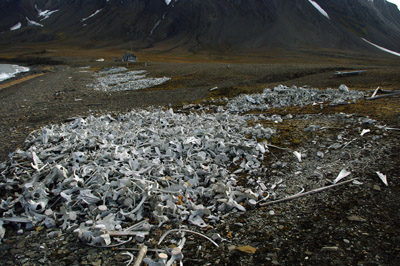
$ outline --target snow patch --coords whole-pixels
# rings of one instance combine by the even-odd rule
[[[4,80],[12,78],[19,73],[25,72],[29,72],[27,71],[31,70],[27,67],[20,66],[16,65],[4,64],[0,64],[0,82],[4,81]]]
[[[149,37],[151,37],[154,31],[159,25],[161,22],[161,20],[158,20],[153,27],[149,35]]]
[[[394,55],[399,56],[400,56],[400,53],[396,52],[393,51],[380,46],[373,43],[363,38],[361,38],[361,39],[370,44],[381,50]]]
[[[94,13],[87,17],[82,19],[81,22],[85,21],[93,17],[102,11],[102,9],[100,9],[94,12]]]
[[[165,0],[166,5],[169,5],[171,2],[171,0]]]
[[[59,11],[60,10],[56,10],[50,11],[51,10],[47,10],[43,11],[40,11],[38,14],[39,17],[41,17],[41,21],[42,21],[49,18],[51,15]]]
[[[327,12],[322,8],[321,7],[319,4],[312,0],[308,0],[320,13],[329,19],[330,19],[330,18]]]
[[[56,10],[50,11],[52,10],[46,10],[42,11],[36,4],[35,7],[35,8],[38,13],[38,17],[41,18],[41,22],[42,21],[49,18],[51,15],[59,11],[60,10]]]
[[[18,23],[11,27],[10,30],[11,31],[17,30],[21,28],[22,25],[21,22],[18,22]]]
[[[26,19],[29,27],[30,26],[36,26],[43,27],[43,25],[39,23],[29,19],[27,16]]]
[[[165,12],[162,17],[162,19],[158,20],[154,25],[150,32],[149,36],[150,38],[153,34],[153,33],[157,28],[160,24],[165,18],[168,12]]]

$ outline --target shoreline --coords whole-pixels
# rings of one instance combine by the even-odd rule
[[[29,71],[24,72],[20,72],[9,78],[2,81],[0,81],[0,90],[2,90],[14,85],[19,84],[21,83],[32,79],[38,77],[45,75],[46,73],[50,71],[50,69],[48,66],[38,65],[30,65],[18,63],[10,62],[0,62],[0,64],[19,65],[17,66],[28,67]]]

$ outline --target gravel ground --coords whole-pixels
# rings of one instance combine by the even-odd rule
[[[399,171],[399,130],[384,129],[384,125],[395,128],[400,127],[398,98],[385,98],[368,102],[363,101],[344,106],[323,106],[269,110],[257,114],[267,117],[273,114],[280,114],[284,121],[277,123],[273,120],[260,118],[258,122],[277,130],[276,137],[271,140],[273,145],[298,151],[304,154],[300,163],[290,151],[271,148],[263,163],[268,169],[264,176],[257,176],[270,188],[281,180],[281,185],[271,190],[271,200],[274,192],[277,199],[299,192],[299,183],[306,191],[329,184],[344,167],[352,173],[348,178],[357,178],[360,183],[352,183],[297,199],[267,206],[246,207],[249,211],[232,213],[221,222],[204,230],[185,224],[191,229],[210,236],[217,232],[223,240],[216,240],[221,245],[218,249],[206,240],[187,234],[187,240],[183,250],[184,265],[400,265],[399,234],[400,222],[399,203],[400,192]],[[260,82],[257,76],[268,76],[269,66],[262,70],[253,66],[232,66],[228,75],[224,65],[213,64],[207,73],[205,65],[184,65],[180,68],[170,67],[166,63],[148,67],[151,74],[173,77],[171,81],[158,88],[138,91],[104,93],[85,86],[93,81],[93,75],[85,69],[71,66],[53,66],[46,75],[0,90],[1,110],[0,130],[2,138],[0,153],[2,161],[6,159],[8,153],[22,146],[28,133],[50,123],[60,123],[71,117],[84,117],[90,114],[119,114],[137,107],[152,105],[169,105],[178,106],[185,102],[198,102],[205,98],[221,96],[232,96],[242,92],[258,92],[269,85]],[[4,265],[125,265],[128,258],[122,250],[90,247],[83,243],[71,232],[61,232],[40,227],[27,228],[8,223],[5,238],[0,246],[0,257]],[[343,83],[352,88],[374,89],[377,85],[393,89],[400,84],[397,69],[374,69],[369,76],[333,80],[325,68],[318,70],[298,70],[294,68],[277,75],[278,70],[270,71],[270,86],[283,77],[292,75],[292,79],[282,78],[282,84],[301,86],[305,84],[317,87],[336,87]],[[179,228],[179,224],[166,224],[150,236],[152,248],[158,248],[157,243],[162,233],[171,228]],[[377,170],[387,175],[389,186],[385,186],[376,175]],[[171,234],[164,243],[175,246],[180,237]],[[243,176],[238,182],[248,184],[254,177]],[[118,248],[131,248],[138,246],[134,241]],[[371,129],[369,133],[359,136],[363,129]],[[8,192],[2,188],[0,192],[2,199]],[[212,93],[208,90],[216,86],[220,88]],[[367,116],[378,120],[373,123]]]

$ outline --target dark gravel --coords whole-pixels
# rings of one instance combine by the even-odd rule
[[[362,103],[340,109],[353,115],[347,120],[332,119],[339,109],[327,107],[315,116],[301,116],[306,110],[276,110],[282,113],[292,113],[295,118],[286,120],[277,127],[280,138],[273,140],[276,145],[295,149],[308,154],[302,164],[297,163],[292,155],[284,151],[272,149],[265,163],[271,165],[271,171],[261,178],[267,182],[273,182],[277,177],[287,180],[294,178],[296,172],[301,171],[305,181],[319,167],[324,180],[333,180],[343,165],[351,165],[353,176],[359,178],[363,185],[350,184],[307,197],[266,207],[259,207],[242,214],[233,214],[220,223],[202,233],[210,235],[215,231],[228,240],[217,249],[202,239],[190,236],[184,249],[184,265],[400,265],[400,229],[399,131],[378,129],[371,125],[360,124],[359,118],[379,116],[388,126],[400,128],[400,109],[398,98],[378,100],[367,104],[378,109],[369,109]],[[211,64],[207,72],[207,64],[155,64],[148,66],[150,72],[156,76],[165,75],[174,78],[171,82],[154,89],[139,91],[109,93],[97,92],[85,85],[92,82],[92,75],[81,68],[63,65],[52,66],[46,75],[23,83],[0,90],[0,136],[0,160],[6,160],[8,153],[23,145],[24,140],[31,131],[51,123],[60,123],[69,118],[96,114],[125,112],[137,107],[152,105],[178,105],[184,102],[194,102],[213,96],[231,96],[243,92],[258,91],[269,84],[260,82],[259,78],[281,72],[294,74],[292,79],[283,78],[282,83],[289,85],[308,85],[325,87],[343,83],[349,86],[371,90],[378,85],[391,89],[400,85],[398,69],[374,69],[369,76],[340,80],[332,79],[331,68],[326,67],[307,69],[295,67],[280,69],[265,65],[232,66],[228,73],[225,64]],[[120,250],[91,248],[82,243],[70,232],[57,232],[43,228],[20,229],[17,225],[5,225],[6,235],[0,247],[1,265],[126,265],[127,256],[122,255]],[[332,151],[321,160],[315,157],[316,152],[336,142],[341,133],[345,140],[358,139],[345,149]],[[305,127],[317,123],[342,129],[304,133]],[[389,187],[384,186],[376,176],[375,171],[380,171],[388,175]],[[247,245],[257,248],[255,254],[247,254],[235,248]],[[358,130],[371,126],[372,132],[361,139]],[[161,228],[153,237],[156,242],[165,228]],[[209,88],[220,87],[216,92],[210,93]],[[280,167],[278,162],[287,162],[287,167]],[[135,247],[137,243],[129,243],[124,247]],[[7,192],[2,189],[0,193],[2,198]],[[379,115],[370,110],[382,110]],[[138,70],[144,66],[132,66]],[[364,79],[370,80],[367,87]],[[313,188],[305,186],[306,191]],[[169,225],[175,228],[179,225]]]

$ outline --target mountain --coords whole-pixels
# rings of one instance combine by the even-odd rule
[[[289,49],[308,48],[326,48],[361,51],[377,51],[377,48],[363,39],[390,50],[400,52],[400,13],[397,6],[384,0],[217,0],[63,0],[0,0],[0,43],[14,43],[22,41],[37,42],[59,41],[90,46],[113,45],[130,42],[137,48],[158,47],[165,49],[183,48],[192,51],[212,49],[264,49],[280,47]]]

